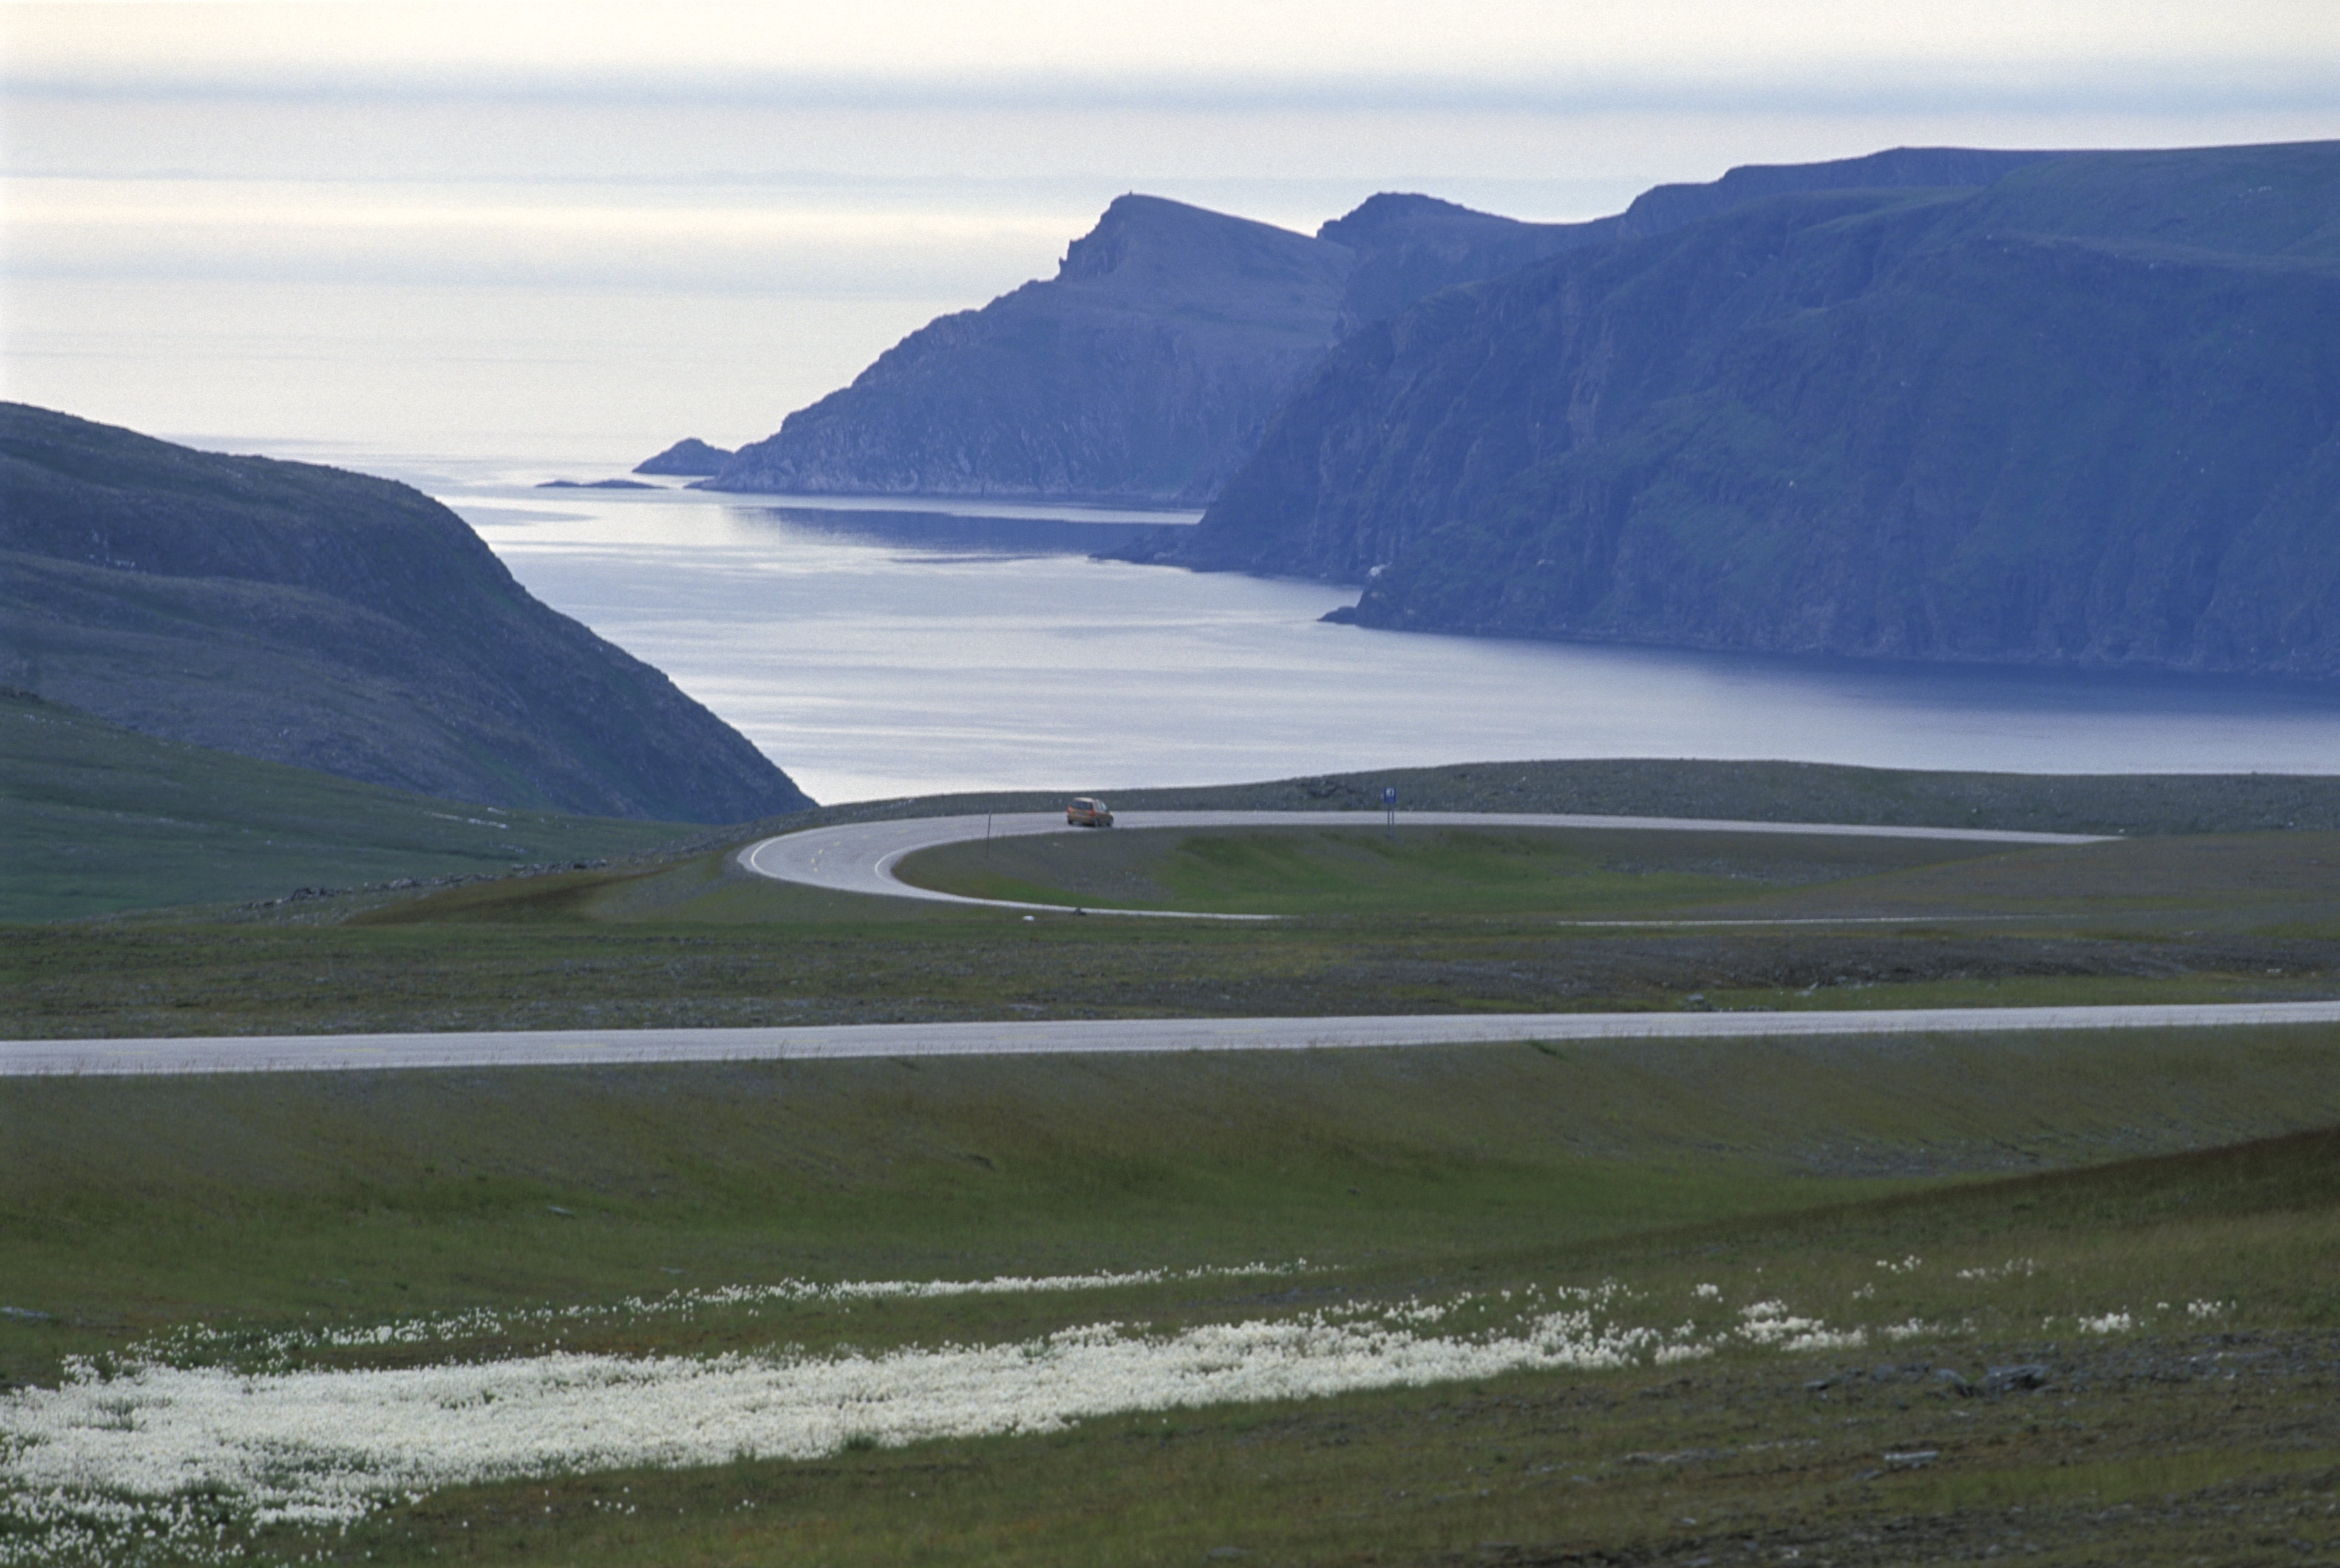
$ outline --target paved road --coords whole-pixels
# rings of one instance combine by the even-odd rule
[[[1791,1012],[1500,1015],[996,1022],[711,1029],[589,1030],[0,1042],[0,1077],[61,1075],[109,1076],[887,1057],[1389,1047],[1457,1043],[1710,1038],[1736,1039],[2056,1030],[2340,1024],[2340,1000],[2279,1003]]]
[[[910,886],[897,879],[895,868],[908,854],[946,844],[1071,831],[1058,812],[917,819],[833,826],[760,840],[742,849],[737,858],[742,868],[768,878],[831,890],[1062,914],[1062,906],[981,899]],[[1888,838],[2031,845],[2099,842],[2094,836],[1974,829],[1572,815],[1407,811],[1398,820],[1404,826],[1664,830]],[[1118,830],[1181,828],[1286,827],[1381,828],[1386,820],[1381,812],[1206,811],[1117,812]],[[1207,916],[1175,911],[1095,909],[1091,912],[1184,918],[1272,919],[1254,915]]]
[[[712,1029],[501,1031],[405,1034],[0,1041],[0,1077],[157,1075],[871,1057],[1383,1047],[1478,1042],[1790,1037],[2033,1030],[2340,1023],[2340,1000],[2295,1003],[1871,1011],[1502,1015],[991,1022]],[[835,890],[967,904],[994,903],[907,886],[892,875],[902,857],[931,845],[1066,830],[1060,813],[930,819],[839,826],[768,839],[740,851],[740,864],[758,874]],[[2087,836],[1964,829],[1553,815],[1405,812],[1405,825],[1650,829],[1927,839],[2021,845],[2094,842]],[[1382,825],[1379,812],[1156,811],[1125,814],[1125,828]],[[1058,906],[1005,904],[1062,914]]]

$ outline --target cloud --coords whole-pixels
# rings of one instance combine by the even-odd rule
[[[1147,79],[1371,80],[1407,73],[1467,84],[1609,77],[1680,79],[1875,76],[1939,65],[1968,73],[2189,65],[2215,71],[2236,63],[2279,66],[2340,55],[2340,16],[2323,0],[1790,0],[1760,6],[1723,0],[1184,0],[1175,6],[1094,0],[859,0],[853,7],[805,4],[344,4],[12,5],[5,9],[7,55],[29,78],[128,84],[393,80],[427,84],[657,80],[713,82],[727,74],[869,84],[1108,83]]]

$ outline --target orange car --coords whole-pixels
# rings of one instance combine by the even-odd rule
[[[1067,826],[1100,828],[1111,828],[1114,824],[1114,815],[1103,801],[1088,798],[1076,798],[1070,802],[1066,809]]]

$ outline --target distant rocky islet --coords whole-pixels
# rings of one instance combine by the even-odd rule
[[[718,474],[733,455],[730,451],[711,445],[695,437],[689,436],[635,466],[634,473],[668,477],[704,477]]]

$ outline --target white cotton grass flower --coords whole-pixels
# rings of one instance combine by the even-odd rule
[[[233,1340],[242,1368],[147,1355],[114,1373],[72,1362],[61,1386],[0,1394],[0,1568],[74,1561],[112,1563],[159,1543],[186,1561],[239,1560],[253,1527],[349,1525],[386,1503],[457,1485],[613,1469],[818,1458],[853,1446],[1051,1431],[1093,1417],[1485,1379],[1516,1372],[1674,1365],[1726,1349],[1830,1350],[1862,1345],[1864,1330],[1835,1328],[1772,1297],[1740,1309],[1735,1325],[1705,1333],[1691,1319],[1667,1328],[1631,1322],[1643,1297],[1611,1279],[1596,1285],[1339,1303],[1296,1315],[1152,1333],[1106,1321],[1009,1344],[687,1357],[569,1353],[398,1368],[252,1368],[249,1342]],[[713,1301],[830,1300],[1093,1287],[1201,1275],[1147,1273],[1033,1280],[761,1286],[676,1295],[626,1309],[684,1312]],[[302,1345],[411,1345],[570,1317],[550,1308],[533,1314],[467,1314],[310,1334]],[[203,1338],[193,1330],[168,1342],[179,1353]],[[1913,1318],[1888,1337],[1927,1327]]]
[[[2198,1321],[2216,1318],[2224,1315],[2230,1308],[2231,1303],[2210,1300],[2194,1300],[2186,1305],[2186,1310],[2189,1317]]]
[[[2097,1316],[2081,1315],[2076,1321],[2080,1331],[2096,1334],[2128,1333],[2134,1326],[2133,1317],[2129,1312],[2124,1310],[2107,1313]]]
[[[0,1542],[36,1543],[44,1523],[88,1532],[168,1515],[192,1495],[230,1496],[251,1524],[346,1525],[387,1499],[461,1484],[591,1470],[822,1457],[858,1443],[891,1446],[936,1438],[1049,1432],[1100,1415],[1476,1380],[1518,1371],[1667,1364],[1710,1352],[1660,1330],[1608,1324],[1595,1309],[1572,1305],[1480,1339],[1432,1336],[1316,1314],[1144,1336],[1106,1322],[1015,1344],[814,1356],[630,1357],[570,1354],[415,1368],[242,1373],[224,1368],[143,1365],[110,1379],[78,1363],[59,1388],[19,1391],[0,1400],[0,1521],[16,1525]],[[0,1563],[56,1561],[65,1542],[54,1533],[31,1555],[0,1546]]]
[[[1785,1303],[1775,1298],[1759,1302],[1741,1309],[1741,1324],[1736,1333],[1748,1343],[1793,1351],[1856,1348],[1866,1343],[1866,1333],[1859,1328],[1831,1329],[1820,1319],[1792,1315]]]
[[[978,1280],[813,1282],[800,1279],[673,1291],[649,1297],[632,1296],[611,1302],[511,1309],[481,1308],[421,1315],[374,1325],[302,1327],[257,1335],[196,1324],[183,1325],[138,1346],[143,1358],[184,1365],[231,1355],[246,1364],[281,1362],[297,1354],[405,1347],[509,1338],[526,1332],[548,1333],[572,1326],[693,1318],[704,1313],[745,1310],[750,1316],[771,1305],[844,1305],[867,1301],[1062,1293],[1199,1281],[1286,1275],[1308,1271],[1307,1259],[1291,1262],[1037,1276],[997,1276]]]

